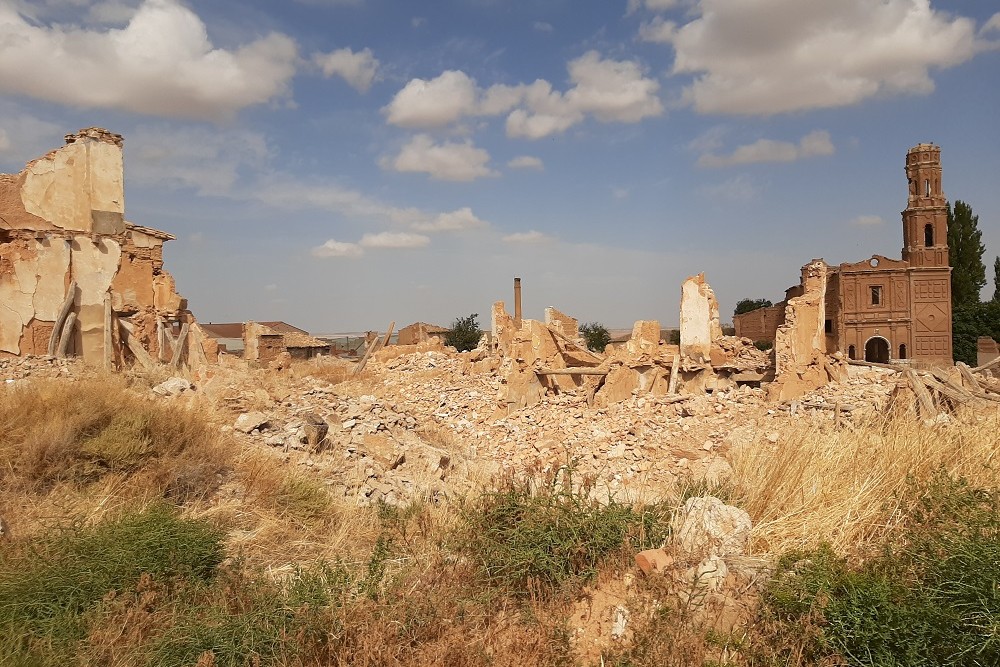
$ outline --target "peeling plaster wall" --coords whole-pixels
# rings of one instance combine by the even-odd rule
[[[193,322],[184,299],[176,293],[173,278],[162,270],[162,245],[171,235],[124,222],[122,137],[99,128],[90,128],[66,136],[67,145],[29,163],[19,175],[0,175],[0,355],[47,354],[49,341],[72,282],[78,284],[71,308],[77,320],[68,352],[95,363],[114,362],[125,358],[118,330],[113,328],[110,338],[116,349],[106,350],[108,319],[104,301],[110,293],[112,312],[132,329],[135,339],[155,357],[160,356],[155,335],[159,322]]]
[[[711,288],[705,281],[704,273],[689,277],[682,285],[680,308],[680,348],[681,354],[699,362],[707,362],[710,358],[712,342],[722,336],[717,300]]]

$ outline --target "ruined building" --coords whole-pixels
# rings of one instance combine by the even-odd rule
[[[32,161],[19,174],[0,174],[0,356],[44,355],[73,356],[111,368],[138,361],[144,365],[160,361],[180,365],[206,362],[201,334],[183,298],[176,293],[173,278],[163,269],[162,244],[174,238],[168,233],[130,223],[124,217],[123,137],[100,128],[89,128],[66,136],[66,145]]]
[[[908,360],[935,365],[952,363],[951,296],[949,253],[947,242],[947,203],[941,184],[940,148],[932,144],[919,144],[907,152],[905,169],[909,185],[908,205],[902,213],[903,239],[902,259],[898,260],[876,255],[860,262],[830,267],[820,260],[814,260],[804,268],[801,283],[786,292],[786,300],[774,306],[735,316],[736,334],[758,340],[774,340],[788,316],[788,306],[806,292],[806,275],[825,271],[825,297],[821,302],[823,309],[822,345],[827,353],[841,352],[849,358],[886,363],[890,361]]]

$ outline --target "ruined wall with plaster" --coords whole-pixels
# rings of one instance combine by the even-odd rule
[[[175,293],[173,278],[163,270],[162,245],[172,235],[128,223],[124,216],[123,137],[99,128],[90,128],[66,136],[66,145],[28,163],[18,175],[0,174],[0,355],[17,356],[57,353],[82,357],[85,361],[114,366],[143,355],[174,361],[205,357],[203,353],[190,354],[189,347],[202,344],[182,326],[193,322],[184,299]],[[166,329],[185,330],[185,336],[167,335]]]
[[[710,358],[712,342],[722,336],[717,300],[710,286],[706,283],[704,273],[686,279],[681,288],[680,317],[680,351],[682,355],[699,362],[707,362]]]

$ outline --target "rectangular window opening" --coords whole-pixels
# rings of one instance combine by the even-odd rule
[[[882,286],[871,286],[870,289],[871,301],[871,305],[875,306],[882,305],[882,301],[883,295],[882,290]]]
[[[830,335],[833,331],[833,323],[831,319],[826,319],[825,322],[825,333]]]

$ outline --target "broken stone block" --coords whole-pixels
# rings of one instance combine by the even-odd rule
[[[236,430],[245,433],[249,433],[268,424],[270,418],[264,413],[257,411],[240,414],[232,427]]]
[[[635,354],[646,353],[655,354],[659,346],[660,338],[660,325],[658,321],[652,320],[639,320],[634,323],[632,334],[626,344],[626,348],[630,354]]]
[[[748,513],[743,509],[728,505],[714,496],[688,498],[682,508],[675,516],[672,522],[674,544],[679,552],[691,557],[702,559],[709,555],[715,555],[723,558],[743,555],[750,535],[752,523]]]
[[[681,354],[699,363],[709,362],[713,341],[722,336],[717,300],[711,288],[705,281],[704,274],[700,273],[685,280],[681,289],[680,316],[680,350]]]
[[[184,378],[177,377],[173,377],[154,387],[151,391],[163,396],[174,396],[179,395],[185,391],[193,389],[193,385]]]

